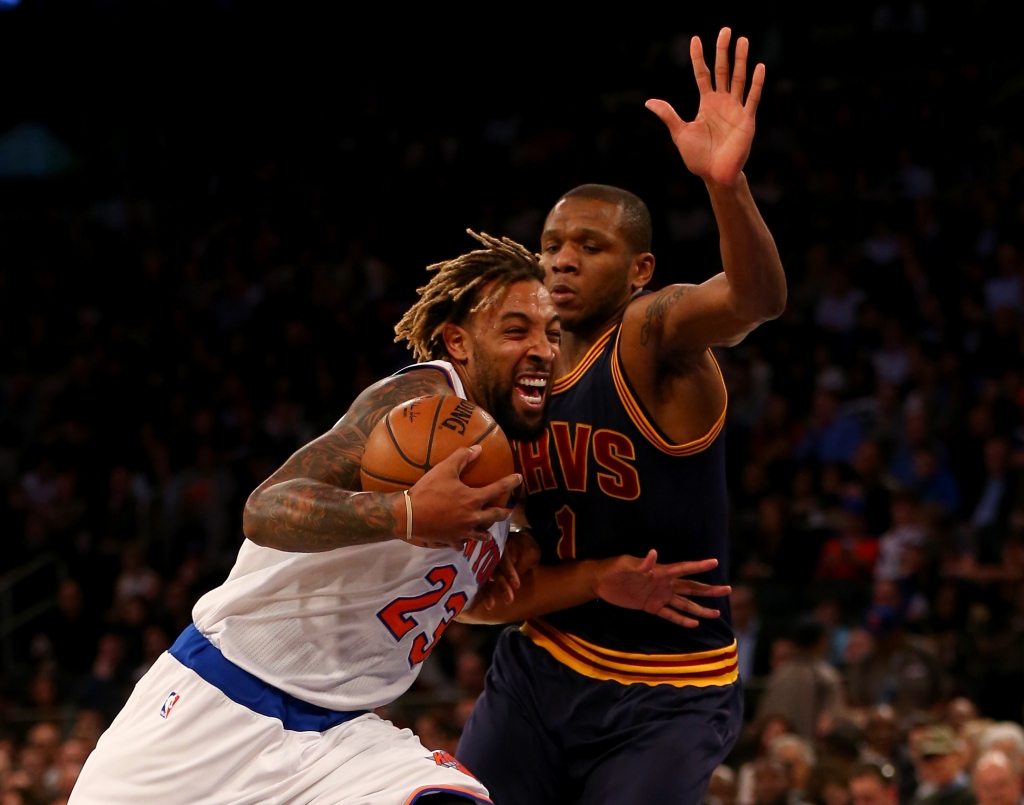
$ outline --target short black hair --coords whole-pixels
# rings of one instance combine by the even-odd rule
[[[605,184],[583,184],[565,193],[556,204],[567,198],[576,198],[594,200],[616,205],[622,210],[623,228],[629,246],[638,254],[651,251],[653,231],[651,216],[647,206],[641,198],[626,190]]]
[[[870,776],[876,779],[883,787],[898,786],[898,780],[895,768],[892,764],[887,763],[883,765],[868,762],[858,764],[853,768],[849,775],[849,780]]]
[[[792,639],[798,648],[806,650],[816,647],[825,635],[825,628],[820,622],[810,617],[801,617],[794,625],[792,631]]]

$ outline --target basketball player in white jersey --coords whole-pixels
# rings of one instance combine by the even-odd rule
[[[242,522],[247,539],[226,582],[202,597],[193,610],[194,622],[143,678],[87,762],[69,801],[71,805],[146,803],[393,805],[490,802],[485,788],[449,754],[427,750],[410,731],[397,729],[370,712],[406,692],[449,622],[469,605],[497,563],[508,536],[508,509],[488,507],[486,502],[509,494],[522,480],[514,474],[480,490],[464,486],[458,477],[480,448],[463,448],[425,474],[407,493],[359,492],[359,466],[368,433],[394,406],[422,395],[455,394],[490,411],[510,439],[532,439],[544,426],[560,330],[537,258],[516,244],[481,236],[484,248],[443,264],[397,329],[421,362],[365,390],[333,429],[299,450],[249,497]],[[706,569],[696,564],[652,568],[652,561],[627,558],[602,566],[612,583],[671,601],[674,577]],[[565,596],[542,606],[569,606],[589,590],[567,588]]]

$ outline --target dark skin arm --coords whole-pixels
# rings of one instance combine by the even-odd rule
[[[519,575],[514,598],[498,589],[486,587],[477,595],[471,607],[460,615],[459,620],[472,623],[498,624],[520,621],[579,605],[598,598],[617,606],[645,611],[685,627],[697,627],[697,618],[717,618],[721,612],[698,605],[684,596],[689,595],[716,597],[729,595],[730,587],[708,585],[680,577],[712,570],[719,563],[714,559],[659,566],[656,551],[652,550],[642,559],[629,556],[622,556],[601,560],[579,560],[565,561],[553,566],[536,565]]]
[[[695,120],[685,123],[668,103],[655,99],[646,104],[667,126],[687,168],[706,182],[719,231],[723,271],[700,285],[672,285],[652,296],[633,300],[623,315],[621,353],[625,372],[659,425],[679,444],[704,434],[722,412],[726,398],[708,348],[735,345],[760,324],[780,315],[785,308],[787,293],[786,279],[776,245],[755,204],[742,169],[748,157],[754,133],[754,116],[764,81],[764,65],[755,67],[748,97],[744,103],[748,45],[746,38],[738,39],[731,77],[728,53],[731,31],[723,29],[717,41],[714,88],[698,37],[691,41],[691,56],[701,104]],[[650,254],[635,257],[640,284],[644,284],[653,272],[654,260]],[[681,399],[689,401],[685,412],[676,403]]]
[[[725,27],[719,34],[716,47],[714,87],[699,38],[692,38],[690,53],[701,101],[695,120],[685,123],[668,103],[650,99],[647,105],[666,125],[687,168],[705,181],[719,230],[723,273],[698,286],[672,286],[657,300],[643,305],[648,341],[658,341],[662,357],[679,352],[698,353],[709,347],[736,344],[758,324],[781,315],[786,303],[786,279],[775,243],[753,200],[742,169],[748,158],[755,130],[755,114],[764,82],[764,66],[759,64],[754,70],[748,97],[744,100],[749,42],[743,37],[738,38],[731,77],[728,50],[732,31]]]
[[[359,469],[366,441],[374,426],[395,406],[419,396],[452,394],[442,372],[426,368],[385,379],[364,391],[333,429],[301,448],[249,496],[243,514],[243,533],[256,544],[284,551],[312,552],[406,538],[406,504],[402,493],[361,492]],[[505,508],[485,508],[486,501],[511,491],[519,482],[518,476],[510,476],[482,489],[472,489],[459,482],[459,474],[479,453],[479,448],[463,448],[425,474],[411,489],[414,530],[413,543],[423,547],[462,546],[467,539],[488,539],[487,527],[509,516]]]

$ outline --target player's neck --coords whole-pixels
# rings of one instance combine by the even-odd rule
[[[621,322],[626,309],[634,297],[630,297],[621,304],[609,315],[584,322],[570,331],[563,323],[561,341],[560,356],[557,364],[556,375],[561,376],[570,372],[579,364],[588,352],[609,329]]]
[[[456,373],[460,378],[464,392],[468,401],[476,405],[480,406],[480,401],[475,398],[473,386],[470,380],[469,375],[464,366],[456,362],[450,358],[448,358]]]

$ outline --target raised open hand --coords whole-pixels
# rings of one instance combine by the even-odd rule
[[[666,619],[681,626],[693,628],[699,624],[695,618],[717,618],[720,614],[719,610],[704,607],[685,597],[691,595],[706,597],[722,597],[730,594],[731,588],[727,586],[712,586],[680,577],[712,570],[719,564],[716,559],[661,565],[657,564],[657,552],[652,549],[643,560],[624,555],[603,561],[594,591],[602,599],[614,605],[631,609],[639,609]]]
[[[669,103],[655,99],[648,100],[646,106],[668,126],[673,140],[688,169],[705,180],[730,185],[736,181],[749,155],[755,128],[755,111],[761,96],[766,68],[760,63],[755,67],[745,104],[744,97],[749,41],[743,36],[737,40],[731,79],[728,52],[731,30],[723,27],[718,37],[716,48],[714,89],[699,37],[693,37],[689,50],[700,95],[699,109],[693,121],[688,123],[682,120]]]

